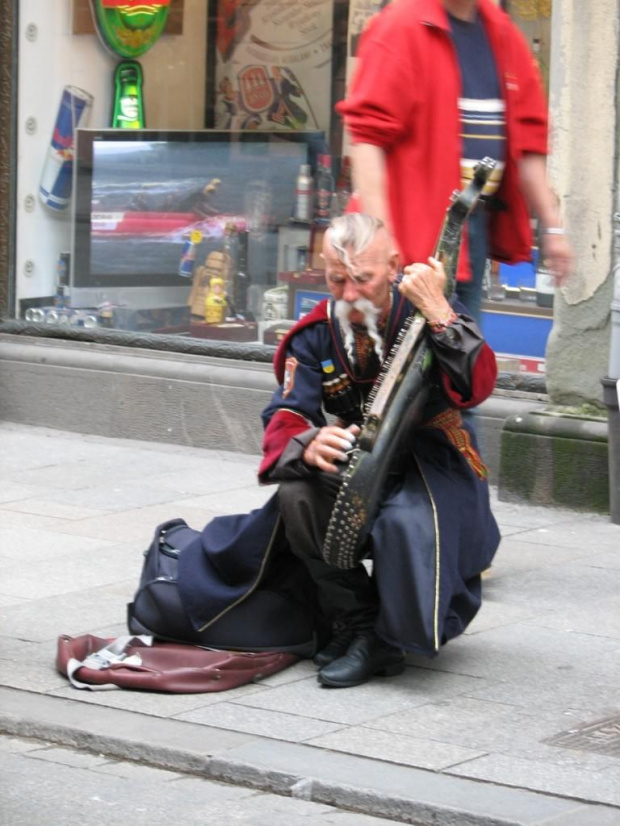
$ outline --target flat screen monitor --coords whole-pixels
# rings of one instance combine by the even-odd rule
[[[233,224],[238,231],[247,233],[249,278],[255,283],[276,283],[277,228],[290,222],[295,198],[295,182],[301,164],[309,163],[313,169],[324,146],[324,134],[319,132],[250,131],[236,132],[214,130],[180,131],[77,129],[75,157],[75,200],[71,286],[71,302],[73,307],[94,307],[106,303],[134,308],[186,305],[192,281],[180,265],[188,239],[200,237],[194,250],[196,261],[204,261],[211,251],[222,248],[227,225]]]

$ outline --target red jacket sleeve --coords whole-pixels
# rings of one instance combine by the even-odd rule
[[[455,407],[461,409],[468,409],[476,406],[489,397],[494,390],[497,376],[497,366],[495,354],[485,342],[477,356],[472,369],[471,384],[471,395],[466,401],[451,382],[449,376],[442,370],[441,377],[444,390],[451,404]]]
[[[275,412],[264,430],[263,440],[263,455],[258,472],[259,482],[266,482],[269,473],[277,463],[291,439],[303,432],[308,430],[311,426],[304,416],[292,410],[282,409]]]

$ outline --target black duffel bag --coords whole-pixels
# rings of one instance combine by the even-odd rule
[[[146,552],[139,586],[133,600],[127,607],[127,622],[130,633],[151,635],[160,640],[190,643],[211,648],[253,652],[283,651],[305,658],[313,657],[317,647],[316,612],[312,599],[308,598],[307,574],[299,562],[290,554],[279,554],[277,566],[272,564],[257,587],[243,596],[200,631],[194,628],[182,604],[177,581],[178,559],[183,550],[200,535],[199,531],[190,528],[183,519],[173,519],[159,526],[150,547]]]

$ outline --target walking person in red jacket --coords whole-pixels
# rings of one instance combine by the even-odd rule
[[[487,155],[499,161],[479,207],[471,217],[459,269],[457,295],[474,316],[479,317],[486,258],[513,263],[531,259],[530,210],[540,219],[544,257],[560,285],[570,273],[572,254],[562,228],[557,202],[546,180],[546,159],[548,135],[547,107],[537,66],[523,36],[505,13],[490,0],[398,0],[374,17],[361,38],[358,65],[348,97],[337,106],[353,139],[353,176],[361,210],[385,221],[404,264],[426,260],[434,247],[450,193],[470,180],[476,163]]]

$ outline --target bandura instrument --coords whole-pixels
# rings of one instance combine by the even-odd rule
[[[345,569],[354,567],[365,554],[364,545],[376,514],[387,475],[405,434],[421,420],[428,394],[428,376],[432,361],[432,353],[428,343],[425,318],[417,311],[405,322],[386,360],[366,403],[364,420],[357,443],[342,474],[342,483],[332,511],[323,546],[323,556],[328,563]],[[472,181],[461,191],[453,192],[433,256],[443,264],[447,276],[445,294],[450,299],[454,290],[460,245],[464,224],[476,204],[495,165],[493,159],[485,158],[475,167]]]

